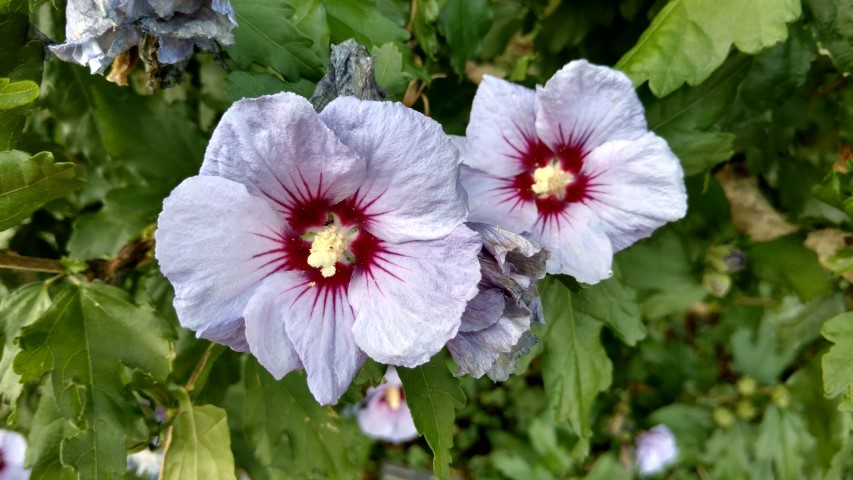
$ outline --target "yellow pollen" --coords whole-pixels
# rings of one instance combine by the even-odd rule
[[[321,231],[316,234],[313,240],[307,262],[311,266],[320,269],[322,276],[327,278],[333,276],[336,271],[335,263],[344,259],[344,254],[347,250],[348,246],[347,238],[341,234],[337,225],[333,224],[327,226]]]
[[[394,386],[389,386],[386,391],[385,398],[391,410],[394,411],[398,410],[400,408],[402,401],[401,388]]]
[[[533,175],[535,183],[532,187],[533,192],[537,194],[541,197],[546,197],[551,195],[555,195],[560,199],[564,198],[566,187],[576,179],[574,175],[561,169],[554,161],[545,167],[538,168],[534,171]]]

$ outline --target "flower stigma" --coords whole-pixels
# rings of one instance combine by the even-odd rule
[[[566,187],[574,181],[575,177],[572,173],[562,170],[558,165],[556,161],[552,161],[550,164],[536,169],[533,174],[534,183],[531,188],[533,192],[543,198],[553,195],[562,200],[565,196]]]
[[[385,398],[387,402],[389,407],[392,411],[396,411],[400,408],[402,401],[401,389],[396,386],[389,386],[385,393]]]
[[[324,227],[314,235],[307,262],[312,267],[319,268],[323,277],[327,278],[333,276],[336,272],[336,263],[345,260],[345,254],[348,253],[350,240],[347,235],[343,234],[337,222],[332,222]]]

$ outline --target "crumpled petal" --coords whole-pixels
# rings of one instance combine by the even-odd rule
[[[163,210],[158,219],[155,254],[163,273],[175,288],[174,305],[182,325],[197,332],[198,336],[227,345],[242,352],[246,350],[242,314],[254,290],[263,278],[276,267],[264,253],[279,248],[272,238],[286,229],[281,218],[261,199],[249,195],[243,185],[216,177],[192,177],[181,183],[164,202]]]
[[[364,182],[358,191],[356,205],[362,206],[369,217],[369,229],[372,234],[386,241],[395,243],[416,240],[430,240],[445,237],[466,219],[467,213],[465,192],[458,182],[458,152],[438,123],[399,103],[364,101],[351,97],[337,97],[321,112],[320,117],[345,145],[349,146],[367,162],[367,174]]]
[[[480,236],[461,224],[448,236],[435,240],[382,245],[388,251],[368,271],[358,270],[354,273],[349,286],[349,297],[356,313],[356,321],[353,327],[353,333],[358,344],[370,357],[382,363],[412,367],[425,363],[457,334],[466,304],[477,294],[477,284],[480,274],[476,253],[481,249]]]
[[[589,64],[586,60],[577,60],[569,63],[551,77],[543,87],[537,87],[536,94],[539,100],[536,115],[536,129],[540,138],[554,152],[565,146],[582,146],[584,154],[607,141],[636,139],[648,131],[643,107],[629,78],[621,72],[607,67]]]
[[[290,305],[285,301],[287,297],[282,292],[301,282],[301,273],[290,271],[278,271],[265,279],[251,297],[243,314],[246,326],[245,332],[250,351],[258,360],[277,380],[294,370],[304,367],[292,342],[286,333],[285,323],[287,322]]]
[[[399,407],[395,410],[391,408],[386,400],[386,395],[389,389],[403,387],[394,367],[389,367],[384,377],[385,382],[378,386],[369,388],[365,396],[366,406],[357,412],[358,423],[363,432],[370,437],[395,443],[401,443],[416,438],[418,434],[409,408],[403,394]]]
[[[513,185],[513,179],[499,178],[463,165],[460,174],[460,181],[467,193],[469,205],[469,221],[486,223],[499,226],[514,232],[520,232],[529,231],[537,218],[537,211],[535,202],[522,199]]]
[[[613,249],[604,224],[591,208],[583,203],[574,203],[566,206],[564,210],[552,217],[540,218],[532,229],[532,234],[552,253],[547,263],[547,272],[555,274],[569,274],[584,283],[593,284],[610,277],[612,272]]]
[[[586,204],[601,221],[616,252],[623,249],[640,239],[650,236],[653,231],[667,222],[678,220],[685,215],[687,206],[683,174],[679,161],[671,151],[665,141],[651,132],[634,141],[620,141],[608,142],[596,149],[586,158],[583,171],[593,179],[590,185],[590,197]]]
[[[550,254],[541,245],[524,237],[492,225],[470,222],[466,224],[482,237],[483,248],[478,258],[482,276],[479,286],[480,293],[467,305],[458,334],[446,345],[459,367],[456,376],[469,374],[477,378],[488,373],[494,381],[503,381],[514,371],[519,357],[529,352],[530,347],[536,343],[536,337],[529,333],[530,323],[541,323],[543,319],[536,281],[544,277],[546,260]],[[500,308],[494,307],[493,302],[500,302]]]
[[[127,456],[128,471],[132,471],[137,476],[152,479],[158,478],[163,466],[164,458],[164,454],[163,450],[152,451],[147,448]]]
[[[285,310],[285,329],[307,373],[309,389],[320,404],[334,404],[347,389],[366,358],[353,337],[352,328],[355,316],[345,289],[313,286],[304,272],[289,272],[288,286],[276,293]]]
[[[333,132],[323,124],[309,102],[302,97],[291,93],[279,94],[238,101],[225,113],[213,134],[207,149],[200,174],[220,176],[246,185],[251,194],[266,198],[288,217],[295,215],[294,208],[319,198],[335,204],[354,194],[365,179],[366,166],[364,160],[338,140]]]
[[[466,131],[467,145],[464,160],[465,164],[497,177],[511,177],[525,171],[525,166],[522,161],[523,153],[529,151],[538,141],[536,130],[536,93],[532,90],[486,74],[479,85],[473,101],[470,120]]]

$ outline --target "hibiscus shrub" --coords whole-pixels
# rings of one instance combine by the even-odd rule
[[[853,345],[850,286],[853,281],[853,87],[853,4],[848,0],[574,0],[72,0],[65,2],[2,0],[0,4],[0,312],[0,479],[474,478],[532,480],[558,478],[844,479],[852,473]]]

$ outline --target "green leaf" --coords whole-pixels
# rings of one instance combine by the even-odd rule
[[[640,307],[637,302],[635,290],[624,284],[617,277],[612,277],[580,292],[573,298],[573,304],[575,316],[585,315],[591,320],[600,322],[608,326],[621,340],[632,347],[646,336],[646,329],[642,319]]]
[[[73,231],[68,243],[70,257],[80,259],[115,256],[126,243],[141,236],[144,229],[155,222],[161,209],[162,199],[167,193],[160,190],[141,187],[129,187],[108,192],[104,201],[104,207],[95,213],[81,215],[74,220]]]
[[[466,397],[459,385],[459,380],[452,375],[447,367],[444,353],[439,353],[427,363],[414,368],[396,368],[402,381],[407,402],[419,433],[425,437],[434,454],[433,467],[434,473],[439,480],[449,480],[451,459],[450,450],[453,445],[453,429],[456,415],[455,410],[465,405]]]
[[[313,80],[319,79],[323,73],[323,61],[319,55],[319,49],[326,46],[315,46],[312,39],[292,23],[294,8],[282,0],[235,0],[232,4],[237,17],[238,26],[234,31],[236,42],[229,50],[229,54],[241,68],[246,69],[253,63],[266,67],[271,67],[281,74],[289,81],[296,81],[303,77]]]
[[[827,397],[834,398],[843,394],[844,398],[840,408],[846,410],[853,410],[853,313],[848,312],[837,316],[827,321],[821,329],[821,333],[826,339],[835,344],[822,358],[823,380],[823,387]]]
[[[28,439],[26,466],[32,470],[30,480],[73,480],[78,478],[70,467],[63,466],[60,460],[61,445],[64,438],[74,436],[79,430],[58,411],[53,390],[49,382],[42,387],[42,395],[31,423]]]
[[[405,92],[409,82],[409,78],[403,71],[403,58],[397,45],[393,43],[387,43],[379,47],[374,47],[370,52],[374,59],[374,70],[376,81],[388,94],[388,100],[401,100]]]
[[[853,17],[850,13],[853,9],[853,0],[806,0],[804,3],[812,14],[812,19],[809,23],[816,38],[823,49],[821,53],[828,54],[839,72],[846,74],[853,72]]]
[[[412,28],[412,32],[420,47],[431,60],[436,60],[436,54],[440,48],[435,25],[441,11],[441,6],[439,0],[420,0],[416,3],[413,3],[413,8],[416,8],[413,19]]]
[[[228,74],[226,78],[226,94],[230,100],[235,101],[245,98],[251,98],[283,92],[292,92],[307,98],[311,97],[315,88],[316,84],[303,78],[295,82],[284,82],[275,75],[270,73],[255,74],[241,71],[235,71]]]
[[[670,147],[680,160],[686,176],[704,172],[716,165],[730,159],[735,152],[734,143],[737,137],[732,133],[709,132],[674,132],[664,135]]]
[[[12,365],[14,357],[21,351],[14,341],[21,329],[37,320],[48,308],[51,303],[46,284],[34,283],[22,287],[6,298],[0,304],[0,329],[4,334],[5,341],[0,359],[0,390],[3,402],[14,407],[22,390],[19,375],[14,372]]]
[[[24,106],[32,102],[38,97],[39,91],[38,85],[34,82],[27,80],[10,83],[10,79],[6,78],[0,78],[0,111],[12,109]]]
[[[787,39],[787,23],[796,20],[801,14],[800,2],[796,0],[724,0],[716,2],[709,2],[702,0],[671,0],[656,16],[633,48],[622,57],[616,66],[634,80],[636,86],[648,80],[650,89],[658,97],[665,96],[685,83],[695,86],[703,82],[725,60],[733,43],[742,52],[753,54]]]
[[[591,417],[592,405],[598,393],[610,386],[612,379],[612,365],[601,343],[600,336],[602,325],[586,312],[576,312],[573,306],[574,295],[556,280],[548,278],[541,283],[541,296],[548,327],[543,339],[544,347],[542,357],[542,375],[549,404],[554,411],[557,421],[567,420],[575,433],[586,443],[591,436]]]
[[[760,278],[770,283],[791,288],[795,291],[802,301],[808,301],[822,295],[831,293],[833,287],[831,276],[819,263],[816,253],[803,246],[803,239],[797,235],[791,235],[768,242],[757,243],[750,247],[747,252],[754,274]]]
[[[259,461],[278,477],[350,479],[358,477],[359,469],[350,463],[347,453],[353,445],[350,432],[331,407],[319,405],[308,389],[304,371],[294,372],[277,381],[251,357],[246,363],[245,370],[246,393],[243,429]]]
[[[332,42],[339,43],[351,38],[364,45],[369,50],[374,46],[379,46],[391,42],[404,42],[408,40],[410,35],[404,28],[383,15],[376,7],[374,0],[327,0],[326,3],[328,23],[330,28]]]
[[[489,0],[448,0],[439,17],[439,26],[450,48],[450,58],[452,67],[457,74],[463,74],[465,70],[465,65],[468,60],[474,58],[479,51],[483,38],[491,26],[493,12]]]
[[[621,465],[615,455],[611,454],[605,454],[598,458],[590,471],[584,478],[587,480],[631,480],[634,476]]]
[[[79,286],[67,286],[56,297],[52,306],[33,324],[23,329],[19,344],[22,350],[15,359],[14,368],[24,381],[32,381],[49,372],[60,413],[82,431],[62,441],[61,452],[63,465],[72,466],[82,478],[113,478],[124,473],[126,466],[126,442],[139,443],[148,441],[148,430],[141,417],[137,399],[126,386],[131,369],[137,369],[157,380],[164,380],[168,374],[171,349],[168,339],[173,333],[170,326],[150,308],[134,306],[125,292],[115,287],[97,284],[86,284]]]
[[[164,460],[162,478],[166,480],[225,480],[236,479],[234,460],[231,448],[231,442],[226,413],[224,409],[211,405],[196,406],[192,404],[186,390],[177,389],[173,391],[178,398],[180,409],[173,422]]]
[[[20,223],[47,202],[66,195],[80,187],[85,182],[76,176],[76,166],[71,163],[55,163],[52,153],[44,152],[32,156],[20,151],[0,152],[0,230],[4,230]]]
[[[809,433],[801,416],[793,411],[781,409],[775,406],[770,406],[765,412],[760,426],[755,448],[757,458],[773,461],[776,480],[795,480],[805,477],[805,473],[814,466],[812,462],[806,463],[806,459],[811,459],[811,451],[814,441]]]

